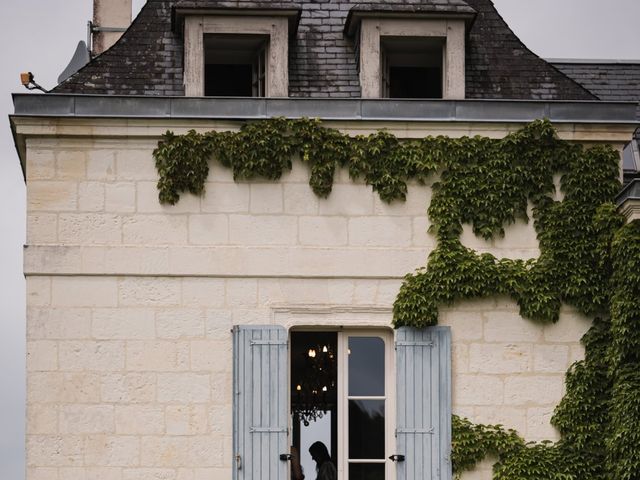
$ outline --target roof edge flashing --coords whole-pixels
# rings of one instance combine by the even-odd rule
[[[638,125],[635,102],[567,101],[505,100],[425,100],[281,98],[221,97],[181,97],[84,95],[62,94],[34,95],[26,93],[13,93],[15,111],[14,116],[37,117],[73,117],[201,119],[256,119],[280,116],[295,118],[306,117],[326,119],[392,121],[507,122],[526,123],[542,117],[556,123],[627,124],[633,127]]]
[[[184,17],[194,15],[227,16],[252,17],[287,17],[289,25],[289,35],[294,37],[297,31],[300,19],[302,14],[302,10],[298,8],[285,8],[271,7],[263,8],[219,7],[203,8],[205,7],[191,8],[174,6],[172,10],[172,31],[182,34],[184,27]]]

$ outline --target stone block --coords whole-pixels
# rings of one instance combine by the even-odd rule
[[[177,366],[177,347],[175,342],[167,341],[140,341],[128,341],[126,347],[126,368],[130,371],[154,371],[159,372],[176,370]]]
[[[578,361],[581,361],[585,359],[585,351],[584,347],[580,344],[576,345],[572,345],[570,348],[569,363],[569,366]]]
[[[560,437],[559,433],[550,423],[555,407],[551,406],[545,407],[536,407],[527,409],[527,422],[526,439],[529,441],[537,441],[548,440],[555,441],[559,439]]]
[[[572,308],[564,305],[560,309],[560,319],[554,324],[544,326],[544,338],[547,342],[560,343],[578,343],[582,337],[592,325],[592,321]]]
[[[317,215],[319,211],[319,202],[323,201],[317,197],[308,184],[296,184],[284,183],[284,214],[303,215]]]
[[[82,180],[86,178],[86,154],[84,150],[70,150],[66,151],[58,151],[56,154],[56,176],[58,179],[71,180]]]
[[[561,399],[564,392],[564,377],[560,375],[515,375],[505,378],[504,397],[505,404],[510,405],[536,406],[551,405],[556,405]]]
[[[498,424],[503,426],[508,429],[513,429],[519,432],[520,435],[525,435],[527,426],[527,409],[519,407],[509,407],[503,405],[499,406],[481,406],[475,407],[474,413],[472,420],[477,423],[481,423],[487,425],[494,425]]]
[[[61,212],[75,211],[78,205],[77,198],[77,184],[74,182],[52,181],[32,181],[27,184],[27,210],[29,213],[38,211]]]
[[[534,345],[534,369],[536,372],[555,373],[564,373],[567,371],[569,364],[569,346],[565,345]]]
[[[26,278],[26,293],[27,307],[33,307],[48,306],[51,302],[52,293],[51,280],[49,277],[36,277],[30,276]]]
[[[57,467],[27,467],[26,470],[27,478],[30,480],[59,480]]]
[[[151,150],[141,149],[125,149],[121,148],[116,151],[116,157],[117,173],[116,178],[122,181],[145,180],[158,181],[158,176]]]
[[[99,212],[104,211],[105,205],[105,184],[97,182],[82,182],[78,184],[78,210],[85,212]]]
[[[114,307],[118,305],[118,288],[116,279],[107,277],[54,277],[52,281],[52,304],[56,307]]]
[[[348,241],[347,219],[339,217],[316,216],[312,217],[300,217],[299,222],[299,240],[301,245],[324,246],[346,245]]]
[[[231,342],[218,341],[214,340],[196,340],[190,342],[191,371],[200,372],[204,373],[209,372],[218,373],[231,371],[232,367],[232,361]]]
[[[27,435],[26,442],[26,466],[31,467],[36,466],[43,467],[66,466],[78,466],[83,464],[83,458],[84,448],[82,436],[72,435]]]
[[[27,244],[38,244],[57,243],[57,229],[58,227],[56,214],[32,214],[27,216],[26,229],[27,227]]]
[[[148,309],[122,308],[112,308],[108,309],[96,309],[93,311],[92,328],[92,335],[97,339],[122,339],[126,340],[137,339],[148,339],[155,338],[155,311]]]
[[[83,405],[73,404],[71,405],[62,405],[60,408],[60,433],[65,434],[83,434],[114,433],[114,407],[110,405]]]
[[[478,340],[482,339],[483,333],[483,319],[481,313],[472,311],[452,309],[444,309],[440,312],[439,325],[450,326],[452,334],[452,340],[455,342],[465,342]]]
[[[427,186],[413,185],[408,185],[406,201],[396,200],[390,203],[384,202],[376,193],[374,196],[374,214],[384,216],[418,216],[422,217],[426,216],[427,210],[431,202],[431,188]]]
[[[168,215],[137,215],[123,219],[122,232],[123,243],[127,244],[142,245],[174,245],[178,244],[182,245],[188,243],[188,220],[186,216]]]
[[[328,198],[320,200],[319,207],[320,215],[355,216],[364,215],[372,215],[374,212],[374,195],[370,186],[349,183],[347,184],[334,184],[331,193]]]
[[[529,320],[523,319],[517,311],[495,311],[483,313],[484,321],[484,340],[491,342],[537,342],[542,340],[543,327]]]
[[[143,213],[182,214],[180,213],[199,213],[201,209],[201,197],[185,192],[181,193],[179,201],[174,205],[160,203],[157,182],[137,182],[137,200],[135,204],[138,212]]]
[[[130,213],[135,211],[136,207],[136,186],[134,183],[124,182],[118,183],[109,183],[105,184],[105,203],[104,207],[106,212],[123,213]]]
[[[190,338],[203,338],[205,335],[205,311],[201,309],[194,309],[181,308],[177,309],[163,309],[156,312],[156,330],[158,338],[167,339]]]
[[[231,372],[211,376],[211,405],[220,405],[227,406],[232,404],[232,381]]]
[[[355,288],[355,282],[351,279],[330,279],[327,284],[327,289],[328,303],[333,304],[352,304],[354,300]]]
[[[228,310],[213,309],[208,309],[206,312],[206,337],[219,340],[223,339],[230,338],[230,333],[232,326],[232,312]]]
[[[121,467],[62,467],[58,470],[59,476],[59,480],[122,480],[122,471]]]
[[[43,404],[39,403],[28,403],[26,410],[26,434],[39,434],[39,435],[54,434],[58,434],[58,405],[47,403]]]
[[[385,305],[392,306],[395,301],[400,289],[402,282],[401,280],[382,280],[378,282],[378,286],[376,296],[376,304],[381,305]]]
[[[452,347],[452,374],[457,375],[470,372],[469,365],[469,346],[465,344],[453,342]]]
[[[429,229],[431,224],[426,215],[421,217],[414,217],[412,220],[412,245],[416,247],[426,247],[430,250],[434,248],[437,242],[435,236],[429,233]]]
[[[219,215],[212,214],[208,215],[190,215],[188,220],[189,238],[189,243],[199,245],[209,245],[228,244],[229,240],[229,224],[227,215]]]
[[[156,375],[151,373],[115,373],[101,376],[100,389],[100,400],[104,402],[115,403],[145,403],[154,402],[156,397]]]
[[[87,153],[87,179],[92,180],[111,181],[115,179],[116,175],[115,152],[113,149],[104,150],[98,149],[90,149]]]
[[[61,341],[59,344],[59,362],[60,370],[65,371],[112,371],[123,370],[125,363],[125,351],[124,342],[120,341]]]
[[[211,397],[210,374],[182,373],[159,373],[157,381],[157,401],[164,403],[205,403],[210,401]]]
[[[177,472],[175,469],[159,468],[127,468],[122,470],[122,480],[176,480],[177,476]]]
[[[374,304],[377,292],[378,283],[374,280],[359,279],[355,280],[354,289],[353,303],[363,305],[370,305]]]
[[[115,429],[118,434],[144,435],[163,434],[165,430],[165,421],[164,410],[161,406],[151,405],[116,405],[115,410]]]
[[[153,437],[143,437],[142,444],[141,463],[147,465],[155,465],[159,467],[180,467],[201,468],[222,465],[223,452],[221,442],[214,437],[199,436],[175,436]]]
[[[216,405],[209,408],[209,427],[211,432],[222,433],[227,433],[232,431],[232,422],[233,414],[231,405]]]
[[[140,438],[133,436],[115,435],[90,435],[85,438],[84,461],[86,465],[119,467],[136,466],[140,464]]]
[[[222,307],[225,303],[226,280],[219,278],[184,278],[182,284],[182,304],[186,307]]]
[[[349,219],[349,244],[353,246],[396,246],[405,247],[411,245],[411,227],[412,219],[409,217],[360,217]]]
[[[121,218],[116,215],[95,213],[88,213],[84,214],[63,214],[59,216],[59,229],[58,236],[61,243],[74,245],[79,244],[85,245],[90,244],[105,244],[109,245],[120,244],[122,240],[121,222]]]
[[[207,433],[208,429],[207,407],[202,404],[197,404],[193,405],[170,405],[166,407],[165,415],[166,417],[166,431],[167,435],[203,435]]]
[[[498,405],[502,405],[504,400],[504,386],[503,381],[500,377],[492,375],[456,375],[453,379],[453,404],[457,406],[480,406],[485,405],[489,406]]]
[[[26,149],[26,177],[28,182],[35,180],[46,180],[53,179],[55,175],[55,155],[53,151],[48,149],[38,149],[31,147]]]
[[[26,363],[27,371],[52,371],[58,369],[58,350],[56,341],[44,340],[39,340],[37,341],[28,341],[26,347]]]
[[[214,183],[211,187],[208,183],[206,192],[201,201],[201,207],[203,212],[212,213],[249,213],[250,195],[249,184],[243,183]]]
[[[283,187],[281,181],[270,183],[250,183],[250,208],[249,210],[251,214],[275,214],[283,212]]]
[[[264,215],[260,216],[238,215],[230,215],[229,222],[230,243],[233,245],[251,245],[255,246],[276,245],[296,245],[298,238],[298,232],[297,217],[289,216],[278,216]]]
[[[98,374],[90,373],[31,372],[27,378],[27,400],[29,403],[38,402],[45,402],[50,403],[54,402],[67,403],[85,403],[96,402],[100,400],[100,382]]]
[[[469,368],[471,372],[476,372],[493,374],[512,373],[520,373],[532,371],[533,357],[532,344],[489,344],[475,343],[470,345],[469,350]]]
[[[83,267],[86,269],[94,269],[98,271],[111,272],[120,272],[158,275],[169,271],[169,251],[167,247],[161,247],[142,246],[138,247],[125,247],[107,248],[101,251],[97,251],[92,255],[91,249],[83,248]]]
[[[234,308],[246,306],[256,306],[258,299],[258,284],[256,279],[243,279],[231,278],[226,281],[226,305]]]
[[[120,280],[118,288],[119,301],[121,306],[138,306],[165,307],[178,306],[181,302],[181,280],[178,278],[140,278],[128,277]]]

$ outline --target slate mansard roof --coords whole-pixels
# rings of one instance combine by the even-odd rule
[[[596,100],[594,95],[528,50],[509,28],[489,0],[385,0],[362,2],[343,0],[302,0],[297,2],[194,0],[148,0],[138,16],[119,42],[53,90],[54,93],[174,96],[184,95],[183,78],[183,41],[179,29],[171,22],[176,8],[232,8],[253,9],[296,8],[301,12],[297,30],[290,40],[289,97],[309,97],[352,98],[361,96],[355,40],[345,35],[345,25],[350,11],[387,11],[391,10],[475,15],[467,40],[466,65],[466,98],[474,99]]]
[[[601,100],[608,101],[633,101],[638,102],[637,117],[640,121],[640,61],[617,61],[603,60],[599,61],[577,60],[549,60],[555,67],[584,86]]]

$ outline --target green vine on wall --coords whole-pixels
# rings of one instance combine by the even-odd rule
[[[567,392],[551,420],[561,433],[561,441],[526,444],[516,433],[497,426],[476,425],[454,416],[453,466],[457,473],[472,468],[489,453],[497,457],[493,478],[502,479],[601,479],[628,480],[640,478],[640,304],[640,228],[637,223],[624,227],[611,202],[618,189],[618,154],[609,146],[586,147],[559,140],[549,121],[536,121],[502,139],[430,137],[401,141],[386,131],[354,138],[309,119],[293,120],[276,118],[244,124],[239,132],[188,133],[179,137],[167,132],[154,153],[160,178],[158,183],[160,202],[175,204],[183,191],[202,195],[212,158],[231,169],[236,180],[264,179],[277,180],[290,169],[295,156],[310,167],[310,186],[320,198],[330,194],[336,169],[347,168],[352,179],[364,180],[385,202],[405,201],[408,180],[424,183],[439,171],[428,213],[438,244],[429,256],[426,267],[406,276],[394,306],[394,324],[421,327],[437,324],[439,307],[464,299],[508,295],[518,303],[522,316],[538,322],[556,322],[562,302],[573,306],[586,315],[598,317],[584,339],[586,359],[573,365],[567,374]],[[475,234],[486,239],[504,236],[504,227],[520,218],[526,220],[531,206],[541,256],[530,260],[500,259],[468,249],[460,241],[463,224],[470,224]],[[562,202],[555,199],[554,175],[561,175]]]

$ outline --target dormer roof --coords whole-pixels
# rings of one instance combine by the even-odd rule
[[[196,0],[148,0],[139,15],[117,43],[53,90],[57,93],[177,96],[184,95],[182,33],[173,25],[174,13],[188,9],[219,10],[239,9],[243,10],[286,9],[299,11],[299,25],[289,44],[289,97],[356,98],[361,96],[356,41],[343,33],[350,14],[378,11],[388,14],[392,10],[400,12],[412,9],[417,12],[434,12],[470,15],[475,11],[476,17],[466,37],[466,98],[476,99],[592,100],[597,98],[586,89],[528,50],[504,22],[490,0],[385,0],[357,3],[347,0],[276,2],[265,0],[244,1]]]

